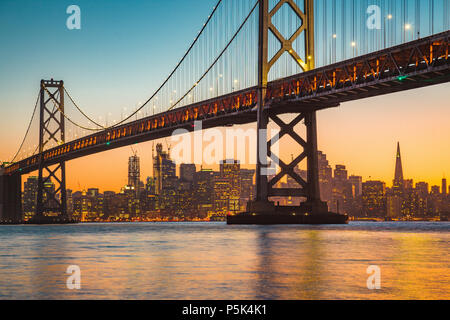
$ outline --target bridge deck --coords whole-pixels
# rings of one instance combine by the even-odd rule
[[[278,113],[298,112],[307,109],[317,110],[336,106],[343,102],[433,85],[450,81],[449,44],[450,30],[439,34],[373,53],[275,81],[269,82],[265,98],[265,107],[269,112]],[[257,87],[252,87],[243,90],[148,117],[87,136],[45,151],[42,155],[44,162],[49,165],[132,144],[170,136],[174,130],[182,128],[193,131],[195,121],[202,121],[202,129],[221,126],[244,124],[256,121]],[[25,174],[38,169],[40,155],[35,155],[5,168],[5,174]]]

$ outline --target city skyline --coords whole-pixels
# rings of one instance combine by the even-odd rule
[[[219,171],[201,167],[198,172],[195,164],[181,164],[177,167],[168,150],[164,150],[162,144],[157,144],[152,153],[154,172],[152,176],[145,177],[140,174],[140,159],[133,147],[128,160],[128,183],[121,187],[120,191],[104,190],[94,186],[80,190],[67,190],[68,212],[73,220],[85,222],[96,221],[215,221],[229,214],[235,214],[247,210],[248,203],[255,199],[255,171],[242,168],[239,160],[226,159],[220,162]],[[450,207],[450,187],[447,191],[447,180],[443,178],[440,186],[404,178],[400,143],[397,143],[397,151],[395,155],[395,171],[390,188],[385,181],[365,180],[355,174],[350,175],[345,165],[339,164],[332,168],[325,153],[318,151],[319,181],[321,198],[332,212],[343,213],[355,219],[436,219],[447,220]],[[36,207],[38,177],[30,176],[24,183],[22,200],[25,220],[32,218]],[[271,197],[277,206],[298,206],[302,200],[295,197]],[[294,179],[288,177],[276,183],[275,188],[295,188],[299,187]],[[307,171],[297,167],[293,170],[303,179],[307,179]],[[55,185],[48,181],[44,187],[54,193]]]
[[[146,311],[162,312],[169,318],[277,318],[281,310],[297,315],[302,306],[291,301],[340,300],[450,300],[450,0],[204,0],[200,1],[122,0],[0,0],[0,98],[0,300],[162,300]]]
[[[17,31],[13,37],[4,31],[5,42],[10,50],[0,53],[0,67],[10,77],[0,79],[1,108],[0,129],[1,141],[0,160],[9,161],[15,153],[25,130],[40,79],[47,78],[62,79],[84,109],[96,119],[120,119],[124,106],[129,110],[144,101],[179,59],[178,53],[186,49],[205,17],[211,9],[209,3],[198,4],[198,10],[188,17],[183,15],[186,4],[182,2],[160,3],[135,2],[132,10],[117,3],[114,7],[104,6],[99,2],[93,5],[81,0],[84,24],[80,31],[70,31],[65,27],[66,7],[63,3],[50,6],[30,2],[25,11],[17,9],[14,3],[0,4],[6,8],[0,11],[0,16],[6,25]],[[449,83],[436,86],[344,103],[340,107],[321,111],[317,113],[319,149],[325,150],[332,164],[346,163],[348,168],[364,177],[388,181],[394,172],[388,156],[392,152],[394,143],[401,141],[404,152],[409,156],[404,175],[438,185],[442,176],[450,174],[450,133],[447,129],[450,113],[447,102]],[[104,189],[116,189],[125,183],[126,177],[115,174],[116,168],[125,166],[129,148],[123,148],[67,162],[67,187],[74,189],[80,184],[85,186],[97,184]],[[41,27],[53,32],[41,36],[43,41],[60,38],[64,45],[51,48],[56,53],[52,57],[41,54],[36,58],[32,45],[39,38],[29,31],[39,30],[31,25],[34,10],[40,12],[36,23]],[[150,156],[152,141],[135,146],[143,159],[142,172],[148,176],[151,172]],[[175,14],[182,27],[173,32],[175,41],[167,41],[163,34],[175,29],[168,18]],[[140,46],[146,38],[145,50],[137,52],[132,49]],[[127,23],[116,25],[111,22],[120,20],[122,14]],[[125,46],[118,46],[116,39],[127,39]],[[282,149],[282,156],[290,157],[290,152]],[[285,149],[295,148],[294,144],[287,143]],[[242,128],[255,128],[254,123]],[[109,159],[117,159],[116,163],[110,163]],[[144,30],[155,30],[150,35]],[[152,70],[151,75],[143,70]],[[123,78],[132,79],[124,83]]]
[[[92,168],[92,172],[86,164],[90,162],[90,158],[99,157],[104,157],[99,155],[90,156],[82,159],[73,160],[67,163],[69,171],[72,165],[83,167],[84,169],[97,174],[89,174],[85,175],[91,179],[81,180],[75,175],[68,174],[67,179],[67,188],[73,190],[82,189],[78,191],[94,186],[102,190],[119,192],[127,184],[128,178],[126,174],[126,169],[128,166],[128,157],[135,153],[141,159],[140,164],[141,178],[153,176],[153,164],[152,159],[155,145],[162,142],[167,152],[167,139],[162,139],[136,145],[133,148],[125,147],[118,150],[107,151],[104,153],[114,153],[115,155],[111,157],[116,162],[114,175],[105,174],[104,178],[100,184],[95,184],[95,182],[87,182],[86,180],[96,181],[98,179],[102,179],[101,175],[97,175],[99,171],[104,171],[104,168]],[[329,154],[325,151],[329,160],[333,167],[340,165],[345,165],[347,169],[351,174],[361,176],[364,181],[374,180],[387,182],[388,187],[392,185],[393,178],[395,174],[395,165],[391,164],[387,172],[385,177],[371,174],[363,175],[349,166],[347,162],[335,162],[330,159]],[[423,181],[429,183],[429,185],[440,185],[443,178],[447,177],[444,170],[442,175],[433,179],[421,178],[425,175],[412,176],[405,173],[405,179],[412,179],[416,182]],[[219,165],[196,165],[197,170],[202,167],[214,170],[219,170]],[[403,165],[404,172],[409,172],[408,168],[409,158]],[[254,169],[255,165],[247,165],[241,162],[242,167],[248,169]],[[175,161],[178,159],[173,159],[176,163],[176,170],[178,176],[179,174],[179,166],[183,163]],[[141,152],[145,145],[151,149],[145,152]],[[23,181],[29,176],[33,176],[36,172],[24,176]],[[110,181],[110,184],[103,184],[105,179]],[[396,146],[399,140],[392,144]],[[388,156],[384,157],[389,160]],[[282,180],[286,180],[286,176]],[[375,167],[374,170],[379,169]]]
[[[380,181],[385,182],[387,186],[394,187],[397,169],[400,165],[402,180],[413,180],[415,184],[419,182],[426,182],[430,188],[433,186],[437,186],[441,187],[443,179],[447,180],[447,176],[444,174],[439,181],[435,184],[428,180],[422,180],[409,176],[403,177],[403,165],[400,159],[400,163],[396,162],[393,168],[393,174],[391,179],[383,180],[370,176],[366,179],[361,175],[362,181]],[[128,182],[122,185],[118,185],[112,188],[100,188],[94,185],[86,185],[79,190],[76,188],[66,188],[75,191],[85,191],[91,188],[98,188],[98,190],[120,192],[125,186],[130,185],[129,180],[131,178],[124,173],[121,179]],[[198,165],[190,163],[176,163],[176,177],[181,177],[182,176],[180,168],[183,165],[195,165],[197,173],[201,169],[217,171],[221,167],[218,165]],[[341,166],[345,166],[346,170],[351,172],[350,176],[360,176],[357,172],[351,171],[345,163],[336,163],[330,166],[334,168]],[[136,157],[139,159],[137,163],[144,164],[140,160],[141,158],[137,151],[133,151],[127,159],[128,163],[130,158]],[[154,168],[152,172],[148,174],[144,173],[140,176],[141,182],[145,182],[145,178],[154,177]],[[246,166],[241,163],[240,164],[243,169],[254,169],[254,166]],[[398,156],[399,152],[400,142],[397,142],[397,150],[396,155]],[[282,182],[286,182],[287,177],[286,176],[281,179]],[[25,175],[25,179],[30,176],[34,176],[33,174]],[[150,167],[154,167],[154,163],[151,162]],[[446,189],[446,193],[450,193],[450,191]],[[154,153],[154,148],[152,148],[152,153]],[[125,169],[120,172],[126,172]],[[143,172],[142,169],[139,171]]]

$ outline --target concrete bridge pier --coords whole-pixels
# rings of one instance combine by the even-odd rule
[[[6,175],[3,168],[0,168],[0,223],[18,223],[22,222],[22,213],[21,190],[21,174]]]

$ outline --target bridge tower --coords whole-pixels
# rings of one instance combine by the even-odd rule
[[[53,140],[57,145],[65,143],[64,93],[64,82],[52,80],[41,80],[40,95],[39,150],[39,165],[37,201],[35,218],[37,222],[49,220],[48,216],[57,214],[60,217],[51,219],[61,220],[68,220],[66,205],[66,188],[65,165],[64,161],[54,164],[49,165],[46,161],[44,154],[44,147]]]
[[[317,140],[316,109],[298,104],[288,112],[297,114],[291,123],[285,123],[278,117],[279,113],[273,108],[269,111],[264,100],[266,93],[269,71],[278,59],[287,52],[304,72],[314,69],[314,0],[304,0],[304,13],[293,0],[281,0],[269,11],[269,0],[259,0],[259,34],[258,57],[258,94],[257,117],[258,141],[256,179],[257,189],[255,202],[249,203],[249,212],[273,212],[275,208],[274,203],[269,201],[269,197],[302,197],[308,200],[301,205],[300,211],[306,213],[328,213],[327,203],[321,201],[320,197],[318,167]],[[301,25],[289,39],[285,38],[272,22],[272,17],[280,10],[283,5],[288,5],[302,21]],[[278,141],[285,135],[289,136],[295,140],[304,150],[289,163],[284,163],[275,155],[271,153],[270,146]],[[268,37],[270,31],[282,45],[279,50],[269,61],[268,52]],[[283,189],[275,188],[276,183],[285,176],[291,176],[302,188],[288,188]],[[301,59],[293,46],[293,42],[304,33],[304,45],[306,54],[305,61]],[[267,127],[270,119],[280,127],[279,135],[268,140],[267,133]],[[306,181],[293,170],[303,159],[307,159],[307,177]],[[270,161],[277,162],[281,170],[272,180],[268,181]],[[303,120],[306,128],[306,140],[296,133],[294,127]]]

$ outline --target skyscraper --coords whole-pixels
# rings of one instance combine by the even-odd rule
[[[393,189],[397,189],[398,191],[403,192],[404,186],[404,182],[402,165],[400,149],[400,146],[399,141],[397,147],[396,160],[395,173],[393,183]]]
[[[36,206],[38,186],[38,178],[34,176],[30,176],[24,184],[23,205],[24,220],[28,220],[34,216],[36,210]]]
[[[241,185],[240,166],[240,162],[237,160],[225,160],[220,162],[220,178],[228,180],[229,191],[227,192],[229,199],[229,205],[230,211],[239,211],[239,206],[241,194]],[[221,184],[224,181],[219,180]]]
[[[254,182],[255,170],[240,169],[241,183],[241,193],[240,197],[241,203],[241,208],[242,206],[245,210],[245,207],[248,202],[253,200],[255,192],[254,187]]]
[[[353,196],[357,197],[361,195],[362,193],[362,177],[360,176],[351,175],[348,180],[354,188],[355,195]]]
[[[176,166],[174,162],[170,159],[170,155],[168,152],[164,152],[162,144],[156,144],[156,155],[153,155],[153,173],[155,181],[155,195],[161,195],[163,189],[175,189],[176,179]]]
[[[318,151],[319,178],[320,192],[322,200],[328,202],[329,209],[332,199],[332,169],[325,155],[322,151]]]
[[[128,168],[128,186],[134,188],[134,189],[136,197],[137,199],[139,195],[140,183],[140,160],[136,153],[133,156],[129,157]]]
[[[336,165],[336,167],[334,171],[334,176],[335,180],[337,180],[341,182],[347,181],[347,178],[348,174],[345,165]]]
[[[184,182],[191,182],[192,184],[196,170],[196,168],[195,164],[181,164],[180,167],[180,180]]]
[[[443,196],[444,195],[446,195],[447,191],[447,182],[445,178],[443,178],[442,181],[442,188],[441,188]]]
[[[195,204],[196,207],[199,213],[205,216],[214,212],[213,201],[214,179],[214,172],[210,169],[203,169],[203,167],[200,171],[195,173],[194,178]]]
[[[386,213],[386,190],[385,183],[380,181],[367,181],[362,184],[363,211],[363,215],[367,217],[385,217]]]
[[[156,155],[153,155],[153,171],[155,183],[155,193],[158,197],[158,201],[159,209],[169,212],[173,212],[177,209],[178,203],[177,191],[178,187],[178,179],[176,175],[176,165],[170,158],[170,152],[164,152],[162,144],[156,144]]]

